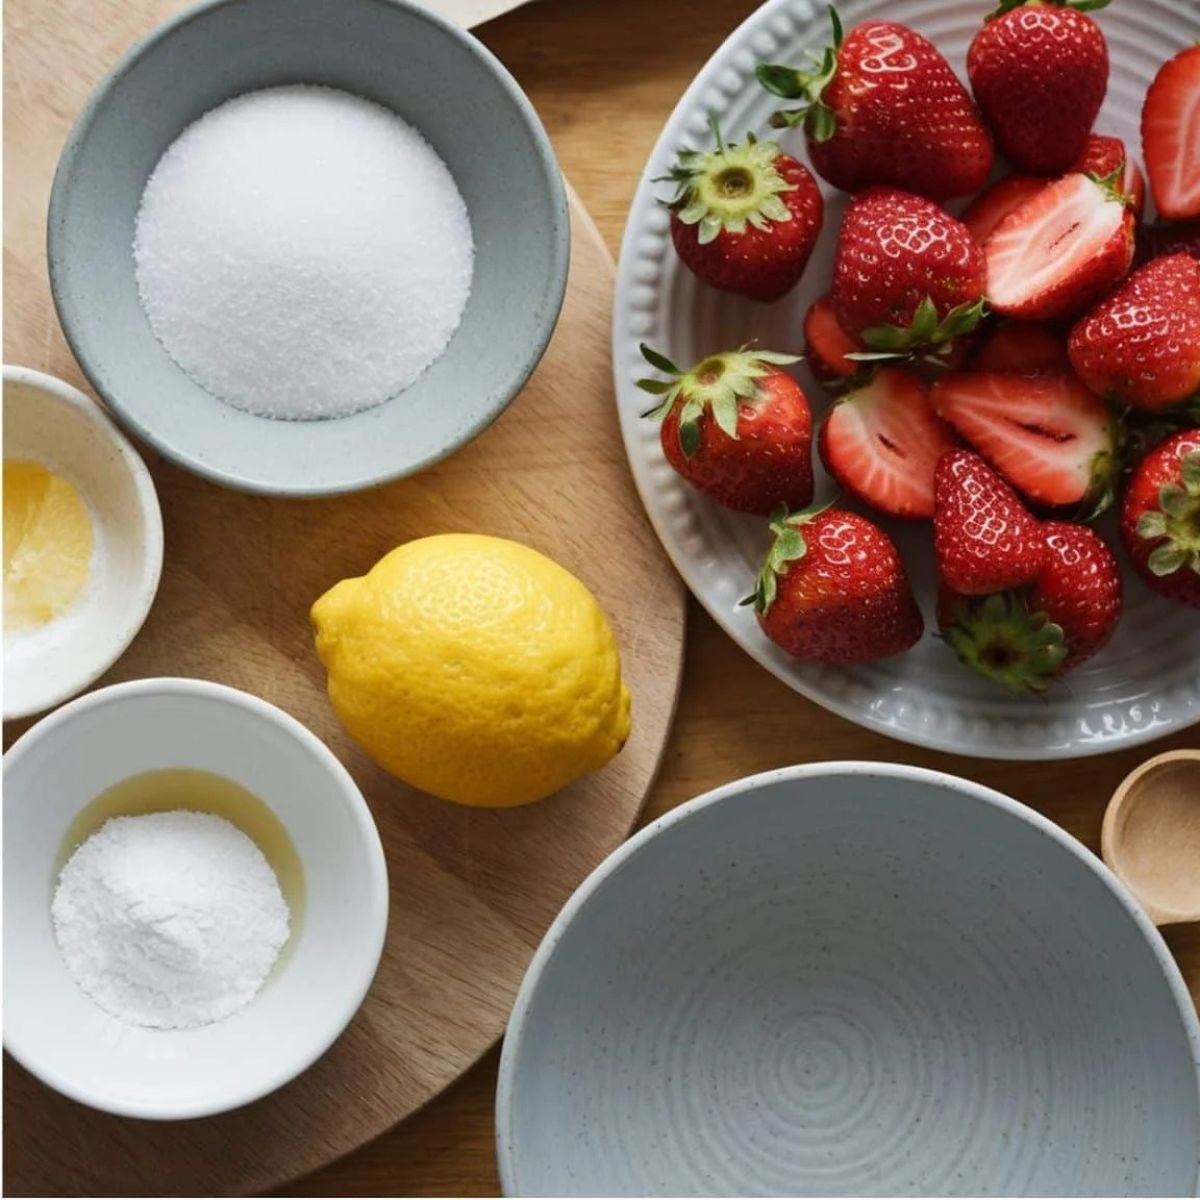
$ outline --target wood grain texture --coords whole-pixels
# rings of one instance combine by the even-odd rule
[[[615,253],[639,173],[665,119],[690,79],[728,32],[757,6],[754,0],[540,0],[477,31],[528,91],[552,137],[561,162]],[[1178,734],[1145,749],[1060,764],[982,762],[908,747],[850,725],[794,693],[743,654],[693,602],[689,602],[687,657],[680,704],[665,763],[644,816],[648,819],[703,791],[746,774],[801,761],[852,758],[926,765],[977,779],[1039,809],[1095,850],[1106,800],[1126,773],[1152,752],[1200,743],[1195,731]],[[394,1129],[347,1157],[278,1190],[280,1195],[495,1195],[498,1189],[491,1127],[497,1055],[494,1050],[445,1093]],[[1200,927],[1177,927],[1166,934],[1196,998],[1200,1002]],[[10,1],[7,19],[11,30],[15,15],[34,12],[34,0]]]
[[[614,254],[619,249],[626,213],[644,163],[670,111],[691,79],[728,33],[757,7],[756,0],[542,0],[476,30],[529,93],[549,131],[564,170],[572,180]],[[666,762],[642,820],[647,820],[704,791],[750,773],[803,761],[851,758],[919,764],[973,778],[1034,806],[1098,852],[1100,826],[1107,799],[1125,774],[1146,757],[1169,748],[1200,745],[1197,731],[1185,731],[1140,750],[1057,764],[987,762],[915,749],[858,728],[798,696],[741,652],[694,601],[689,601],[687,655],[681,699]],[[491,1133],[497,1056],[493,1053],[428,1108],[357,1153],[282,1190],[286,1195],[495,1195],[499,1188]],[[1164,932],[1200,1005],[1200,926],[1176,926]]]
[[[54,1094],[9,1060],[5,1073],[5,1190],[10,1194],[237,1194],[261,1190],[350,1151],[427,1102],[489,1049],[500,1034],[525,967],[544,931],[572,889],[632,828],[661,760],[682,668],[684,594],[636,499],[613,417],[608,347],[613,263],[596,228],[572,196],[573,246],[567,300],[551,346],[533,379],[500,419],[472,444],[421,476],[358,495],[315,501],[273,500],[223,490],[149,456],[163,507],[166,553],[162,583],[151,616],[133,646],[101,683],[157,675],[208,677],[255,693],[291,712],[329,743],[357,779],[380,827],[391,880],[391,915],[383,962],[362,1011],[330,1052],[290,1086],[249,1108],[204,1121],[147,1124],[94,1113]],[[471,810],[433,800],[384,775],[344,734],[328,706],[306,611],[314,599],[341,577],[361,574],[392,547],[416,536],[470,530],[515,538],[551,555],[592,587],[616,629],[634,712],[633,736],[613,763],[540,805],[503,811]],[[79,0],[48,7],[21,0],[9,7],[6,74],[7,157],[5,358],[86,385],[54,320],[44,268],[42,223],[57,147],[95,78],[135,36],[177,4],[91,5]],[[6,727],[8,741],[32,722]]]

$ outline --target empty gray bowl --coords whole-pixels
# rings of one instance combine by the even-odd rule
[[[1058,827],[1013,800],[960,778],[875,762],[800,766],[743,780],[694,800],[648,826],[598,867],[567,904],[538,950],[519,995],[502,1052],[497,1111],[498,1154],[504,1191],[511,1195],[1191,1195],[1200,1173],[1200,1025],[1180,974],[1159,935],[1103,864]]]
[[[561,310],[568,266],[569,230],[564,188],[548,140],[530,104],[509,74],[475,38],[407,0],[211,0],[183,11],[135,46],[98,86],[69,135],[54,182],[49,210],[48,253],[53,294],[64,331],[80,365],[122,423],[181,465],[228,486],[264,493],[300,495],[350,491],[415,472],[448,454],[484,429],[517,393],[539,361]],[[163,152],[187,125],[231,97],[257,88],[303,82],[330,85],[382,103],[418,129],[447,163],[468,206],[475,242],[475,271],[470,301],[448,349],[410,388],[377,408],[335,420],[284,422],[253,416],[217,400],[184,374],[156,339],[138,300],[132,253],[135,218],[145,183]]]

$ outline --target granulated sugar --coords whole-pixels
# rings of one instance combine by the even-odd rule
[[[51,911],[56,938],[67,967],[79,986],[104,1010],[129,1024],[161,1028],[188,1028],[221,1020],[249,1002],[261,987],[289,936],[289,911],[272,868],[254,842],[230,822],[209,813],[170,811],[109,819],[77,849],[62,870]]]
[[[406,388],[443,352],[460,321],[472,285],[473,241],[466,206],[447,167],[419,133],[390,111],[365,99],[325,87],[285,86],[245,94],[215,108],[186,129],[167,150],[147,183],[137,219],[134,252],[141,301],[157,337],[181,367],[209,392],[234,405],[262,415],[291,419],[341,416],[379,404]]]

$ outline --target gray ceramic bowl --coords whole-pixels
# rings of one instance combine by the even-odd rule
[[[547,934],[522,986],[503,1047],[497,1108],[498,1153],[504,1190],[514,1195],[1195,1195],[1200,1151],[1200,1022],[1165,944],[1107,868],[1062,830],[1017,802],[965,780],[912,768],[871,763],[831,763],[792,768],[743,780],[698,798],[650,825],[609,857],[580,887]]]
[[[564,188],[547,137],[525,96],[504,68],[476,39],[407,0],[211,0],[183,12],[136,45],[97,87],[67,140],[54,182],[49,210],[48,249],[51,283],[61,323],[82,369],[122,422],[177,463],[227,486],[271,494],[310,495],[350,491],[415,472],[448,454],[484,429],[517,393],[540,359],[561,309],[568,265],[569,229]],[[158,343],[138,302],[131,247],[141,191],[160,156],[185,126],[228,98],[255,88],[298,82],[320,83],[361,94],[392,109],[424,134],[448,165],[468,206],[476,245],[475,274],[467,310],[446,352],[410,388],[382,406],[345,419],[303,422],[272,421],[239,411],[214,398],[187,377]]]

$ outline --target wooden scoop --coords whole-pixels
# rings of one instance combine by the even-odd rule
[[[1102,853],[1104,861],[1126,884],[1155,925],[1200,921],[1200,750],[1177,750],[1156,756],[1135,769],[1117,788],[1107,808],[1102,829]]]

